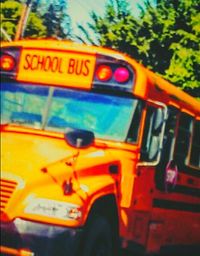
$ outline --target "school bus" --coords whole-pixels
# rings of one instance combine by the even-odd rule
[[[147,69],[128,56],[114,50],[79,44],[67,41],[43,40],[24,40],[2,44],[1,59],[1,211],[1,228],[2,234],[0,251],[2,255],[35,256],[72,256],[76,255],[87,256],[117,256],[122,249],[144,253],[159,253],[165,250],[175,250],[189,248],[191,255],[198,255],[200,248],[200,103],[195,99]]]

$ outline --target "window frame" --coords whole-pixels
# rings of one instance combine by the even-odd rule
[[[178,158],[178,163],[180,161],[181,165],[189,166],[189,155],[191,144],[192,135],[193,125],[194,116],[188,113],[183,110],[180,110],[177,116],[176,130],[175,135],[175,142],[173,152],[173,158],[176,162]],[[187,152],[183,152],[184,153],[180,154],[177,148],[179,146],[182,144],[185,144],[184,140],[184,136],[182,137],[181,136],[181,133],[186,136],[188,136],[188,141]],[[190,121],[189,128],[181,124],[183,122],[182,118],[190,118]],[[183,151],[184,148],[182,146],[181,149]],[[181,162],[179,159],[184,159]],[[181,142],[181,138],[183,139],[182,140]],[[179,157],[182,156],[181,158]],[[178,155],[177,153],[178,151]]]
[[[138,165],[139,166],[157,166],[160,161],[161,157],[162,147],[163,147],[164,133],[166,124],[167,112],[167,105],[162,102],[150,100],[149,99],[146,103],[145,112],[145,118],[143,127],[141,143],[140,148],[140,159]],[[141,160],[141,155],[142,147],[144,136],[146,126],[147,118],[147,112],[150,107],[155,109],[159,109],[159,108],[163,109],[163,122],[159,136],[160,137],[158,154],[157,155],[155,160],[149,161]]]
[[[180,166],[190,167],[193,169],[195,169],[200,170],[200,166],[197,166],[193,164],[191,164],[191,158],[193,142],[194,131],[195,127],[195,123],[200,122],[200,119],[199,119],[190,113],[187,112],[183,109],[174,108],[177,110],[177,119],[174,132],[174,140],[173,144],[171,148],[171,152],[170,154],[172,159],[176,159],[174,160],[177,161],[176,156],[176,149],[178,137],[180,133],[180,129],[186,133],[189,132],[188,144],[189,144],[187,148],[187,154],[185,155],[183,160],[178,160],[178,162],[182,165]],[[180,121],[181,115],[184,115],[190,118],[191,118],[190,129],[180,128]],[[179,159],[183,159],[181,158],[179,157]],[[168,107],[170,107],[169,105]]]
[[[196,147],[200,149],[200,145],[197,144],[199,143],[193,143],[195,132],[195,128],[196,130],[195,126],[196,124],[200,125],[200,119],[194,118],[193,117],[193,122],[192,133],[190,143],[189,153],[188,160],[188,166],[198,170],[200,170],[200,163],[199,161],[199,166],[195,165],[191,163],[191,159],[193,147],[195,144],[195,148]]]

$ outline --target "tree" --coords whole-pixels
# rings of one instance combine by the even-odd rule
[[[148,0],[144,0],[144,7],[140,6],[140,13],[139,17],[134,17],[131,13],[129,6],[126,0],[108,0],[104,16],[102,17],[93,12],[91,13],[92,23],[88,23],[88,28],[96,34],[95,41],[88,32],[89,30],[79,25],[79,28],[84,35],[84,39],[79,37],[79,40],[86,42],[93,43],[117,49],[130,55],[146,66],[178,86],[192,94],[200,97],[199,60],[200,60],[199,41],[200,28],[199,26],[200,18],[198,0],[157,0],[157,4],[153,4]]]
[[[85,28],[81,25],[78,26],[85,38],[78,36],[77,37],[80,41],[85,42],[92,44],[106,46],[111,47],[115,49],[119,49],[123,51],[129,52],[130,47],[132,39],[132,32],[135,28],[137,26],[137,22],[135,18],[131,14],[130,10],[129,5],[126,1],[122,0],[109,0],[107,5],[106,5],[104,17],[98,16],[95,12],[91,12],[91,17],[94,23],[87,23],[89,29]],[[93,37],[92,34],[96,35],[96,38]],[[92,33],[89,32],[92,31]]]
[[[20,16],[22,6],[21,5],[18,1],[3,1],[1,4],[1,25],[2,27],[7,33],[13,39],[16,31],[16,26]],[[1,34],[1,40],[3,40],[5,39],[4,35]]]
[[[24,35],[24,37],[37,38],[44,38],[46,35],[46,30],[47,30],[41,18],[38,18],[37,14],[32,12],[31,12],[29,16],[28,21]]]
[[[22,3],[19,1],[8,0],[3,2],[1,5],[1,17],[2,27],[12,39],[14,39],[18,23],[21,15],[22,9]],[[44,37],[46,33],[46,29],[41,18],[37,13],[31,12],[29,16],[25,33],[25,37]],[[1,40],[5,40],[5,38],[3,34],[1,36]]]
[[[173,28],[175,41],[174,39],[170,45],[170,49],[173,53],[168,69],[165,72],[165,77],[174,83],[180,86],[185,90],[191,94],[200,97],[200,43],[200,20],[199,5],[199,1],[195,0],[182,1],[178,4],[174,1],[168,1],[173,3],[171,3],[171,9],[176,8],[175,17],[174,27]],[[162,8],[162,3],[160,3],[160,8]]]
[[[199,62],[200,58],[199,39],[200,33],[199,28],[200,16],[198,12],[198,0],[182,0],[178,1],[172,0],[163,0],[165,1],[158,0],[156,5],[154,8],[147,0],[146,5],[146,10],[143,9],[140,18],[141,22],[141,26],[138,31],[137,38],[140,38],[141,33],[144,33],[148,31],[146,38],[149,43],[149,48],[148,55],[143,57],[143,63],[168,80],[195,96],[200,96]]]
[[[51,0],[48,5],[43,5],[43,2],[41,0],[39,7],[38,5],[39,9],[42,5],[44,6],[41,11],[44,22],[45,27],[46,25],[47,31],[47,37],[66,38],[70,38],[71,34],[71,21],[69,16],[67,13],[67,1],[65,0]]]
[[[70,38],[71,30],[71,21],[69,16],[67,13],[67,0],[49,0],[48,4],[45,0],[32,0],[32,7],[27,21],[26,28],[24,33],[24,37],[33,38],[49,37],[64,38]],[[27,2],[27,0],[1,0],[2,4],[1,5],[1,17],[2,27],[13,40],[15,37],[17,26],[22,12],[23,4]],[[5,36],[1,33],[1,40],[6,40]]]

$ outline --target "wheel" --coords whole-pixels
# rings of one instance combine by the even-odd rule
[[[86,228],[86,230],[84,240],[82,253],[79,255],[84,256],[115,256],[113,253],[113,243],[111,227],[108,221],[103,217],[94,217],[90,222]]]

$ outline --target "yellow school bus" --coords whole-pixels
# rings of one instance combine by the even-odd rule
[[[194,256],[200,252],[200,103],[195,99],[139,64],[133,59],[119,52],[99,47],[88,46],[66,41],[46,40],[23,40],[2,44],[1,55],[1,229],[2,234],[0,251],[2,255],[35,256],[116,256],[120,254],[121,249],[143,253],[158,253],[164,250],[175,250],[177,256],[180,249],[188,251]]]

